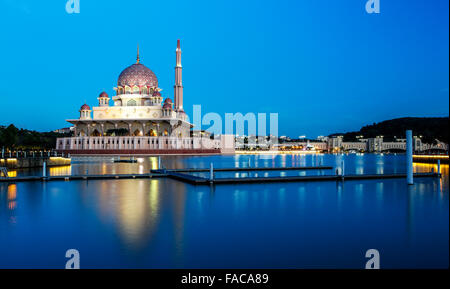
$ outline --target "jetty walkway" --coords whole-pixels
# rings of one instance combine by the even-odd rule
[[[130,179],[139,179],[168,178],[195,185],[226,184],[260,183],[289,182],[330,181],[345,181],[364,180],[385,179],[406,178],[406,174],[364,174],[348,175],[334,174],[303,176],[285,176],[257,177],[215,178],[214,173],[208,177],[201,177],[190,174],[197,172],[210,172],[210,169],[165,169],[151,170],[150,173],[140,174],[126,174],[78,175],[42,176],[0,177],[0,183],[12,183],[32,181],[61,181],[84,180]],[[333,167],[320,166],[316,167],[290,167],[284,168],[280,167],[272,168],[216,168],[213,172],[236,172],[281,171],[323,170],[332,170]],[[418,173],[414,174],[414,178],[438,178],[442,175],[432,172],[430,173]]]

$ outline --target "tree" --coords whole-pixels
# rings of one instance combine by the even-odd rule
[[[14,148],[17,145],[18,141],[18,131],[19,131],[15,126],[11,124],[6,128],[1,129],[0,132],[0,143],[2,147],[10,148]]]

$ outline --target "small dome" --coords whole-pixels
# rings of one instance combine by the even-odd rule
[[[109,97],[107,93],[106,92],[102,92],[99,96],[99,97],[108,98]]]
[[[120,74],[118,82],[118,86],[129,86],[131,87],[136,85],[139,86],[143,86],[158,87],[158,81],[156,76],[150,69],[143,65],[139,63],[131,65],[127,68]]]
[[[166,98],[164,102],[163,109],[170,109],[171,111],[172,107],[172,100],[170,98]]]
[[[81,111],[86,110],[91,110],[89,106],[90,105],[84,104],[80,109]]]
[[[153,94],[153,96],[161,96],[161,93],[160,92],[155,90]]]

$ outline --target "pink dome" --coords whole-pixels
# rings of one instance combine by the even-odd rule
[[[134,64],[123,70],[119,77],[118,86],[142,86],[158,87],[158,81],[156,76],[149,68],[139,63],[138,64]]]
[[[91,110],[89,106],[90,105],[84,104],[80,109],[81,111],[86,110]]]
[[[173,103],[171,99],[170,98],[166,98],[164,102],[166,104],[167,103],[168,104],[172,104]]]

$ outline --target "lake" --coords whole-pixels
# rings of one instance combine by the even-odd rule
[[[196,186],[165,178],[155,179],[27,182],[12,184],[0,183],[0,268],[64,268],[66,262],[65,253],[69,248],[80,251],[81,268],[364,268],[366,261],[365,254],[368,249],[378,249],[382,268],[449,268],[449,167],[442,165],[442,178],[415,178],[415,186],[408,186],[405,179],[393,179],[338,182],[334,181],[314,182]],[[344,158],[346,174],[376,174],[405,173],[406,165],[405,155],[360,154],[338,155],[267,155],[205,156],[162,156],[162,165],[167,168],[208,168],[211,162],[217,167],[244,167],[339,166]],[[49,175],[146,173],[159,165],[156,157],[138,158],[138,163],[113,163],[110,158],[79,158],[74,160],[71,166],[49,168]],[[258,172],[259,176],[334,174],[334,169],[314,171],[286,171]],[[420,172],[436,171],[436,165],[415,163],[414,170]],[[43,174],[40,169],[12,171],[17,176]],[[249,177],[248,173],[222,172],[217,177]]]

